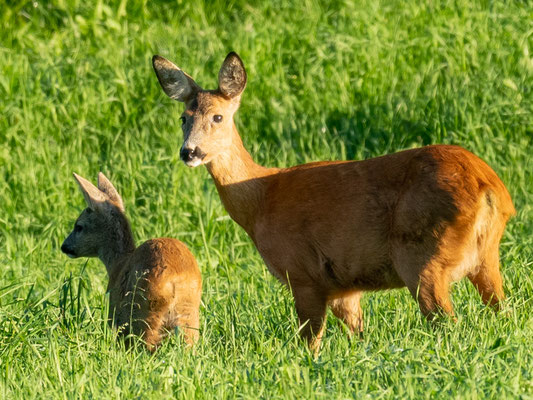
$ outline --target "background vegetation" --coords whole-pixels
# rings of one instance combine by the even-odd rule
[[[100,0],[0,1],[0,325],[0,398],[21,398],[533,398],[533,282],[532,278],[533,212],[533,5],[522,1],[287,1],[106,1]],[[349,342],[342,327],[330,319],[321,354],[316,360],[297,338],[297,322],[290,295],[269,274],[249,238],[225,213],[205,168],[187,169],[179,160],[181,106],[164,96],[151,69],[151,55],[160,54],[173,60],[206,88],[215,88],[219,65],[230,50],[238,51],[247,66],[249,82],[236,120],[245,144],[260,164],[284,166],[320,159],[363,159],[433,142],[459,144],[481,156],[499,173],[511,192],[519,214],[509,223],[500,249],[507,299],[504,314],[496,315],[484,307],[469,281],[456,284],[452,294],[459,321],[434,327],[425,322],[406,290],[370,293],[364,298],[365,338]],[[104,324],[106,271],[98,260],[68,260],[58,249],[85,203],[70,173],[74,171],[94,181],[99,170],[110,176],[123,196],[138,241],[160,236],[180,237],[197,256],[204,278],[201,343],[193,352],[181,347],[176,339],[168,341],[153,357],[142,351],[125,351]]]

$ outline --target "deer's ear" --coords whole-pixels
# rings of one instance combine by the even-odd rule
[[[101,210],[105,208],[108,201],[107,195],[101,191],[89,181],[73,172],[74,177],[76,180],[82,192],[87,203],[88,207],[94,210]]]
[[[101,172],[100,172],[98,176],[98,189],[105,194],[106,194],[109,199],[123,212],[125,211],[123,201],[121,197],[116,189],[106,176]]]
[[[178,101],[183,102],[187,101],[192,96],[202,89],[197,85],[193,79],[174,64],[168,60],[155,54],[152,59],[153,67],[160,84],[166,94],[171,98]]]
[[[245,88],[247,80],[247,75],[242,61],[238,55],[234,52],[230,52],[225,59],[219,72],[219,91],[226,97],[232,99],[241,95]]]

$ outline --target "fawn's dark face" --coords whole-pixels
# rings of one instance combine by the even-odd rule
[[[127,226],[127,221],[123,213],[124,209],[122,199],[110,181],[101,173],[99,173],[98,180],[98,188],[90,182],[74,173],[74,176],[80,187],[88,206],[80,215],[75,222],[73,230],[64,241],[60,249],[71,258],[84,257],[98,257],[102,249],[110,248],[113,243],[124,239],[119,228],[122,226]]]
[[[76,221],[72,231],[62,244],[61,250],[71,258],[84,257],[97,257],[99,250],[108,240],[105,229],[107,222],[105,217],[100,212],[94,211],[90,208],[86,208],[80,215]]]
[[[168,60],[158,56],[154,56],[153,61],[154,70],[164,91],[169,97],[185,103],[186,108],[181,117],[184,141],[180,151],[180,157],[186,165],[193,167],[210,162],[220,154],[226,152],[231,146],[234,133],[233,115],[238,109],[241,95],[246,85],[246,73],[241,60],[235,53],[230,53],[226,58],[219,72],[219,89],[211,91],[205,91],[196,84],[193,79]]]

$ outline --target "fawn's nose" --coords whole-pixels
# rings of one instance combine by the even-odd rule
[[[64,242],[61,247],[61,251],[71,258],[75,258],[76,256],[74,250],[69,247]]]
[[[72,251],[64,242],[61,247],[61,250],[63,253],[70,254],[72,253]]]

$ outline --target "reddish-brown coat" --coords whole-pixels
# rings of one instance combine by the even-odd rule
[[[133,251],[116,260],[112,267],[112,274],[109,278],[107,289],[110,297],[110,318],[117,327],[126,327],[126,332],[131,332],[127,327],[131,324],[133,334],[142,335],[149,350],[154,350],[166,334],[177,329],[182,332],[186,343],[193,344],[199,339],[199,309],[201,298],[201,275],[194,256],[181,241],[171,238],[158,238],[146,241]]]
[[[459,147],[441,145],[409,150],[364,161],[314,163],[268,172],[259,169],[259,175],[228,185],[220,185],[221,176],[212,173],[222,200],[231,215],[249,233],[271,272],[280,280],[290,284],[302,323],[309,319],[311,330],[303,333],[320,338],[326,305],[330,305],[335,315],[347,323],[352,330],[362,331],[362,313],[359,307],[360,291],[394,288],[407,286],[419,303],[423,313],[430,317],[437,309],[453,314],[448,292],[450,282],[468,276],[478,289],[486,303],[495,304],[504,297],[499,269],[499,242],[508,218],[515,212],[510,196],[502,182],[490,167],[475,155]],[[249,209],[255,210],[254,215],[248,215]],[[210,171],[217,170],[211,165],[207,165]]]
[[[188,166],[205,165],[213,178],[222,201],[229,214],[251,237],[272,273],[291,288],[301,324],[307,323],[301,333],[317,349],[323,330],[326,307],[330,306],[335,315],[346,323],[352,331],[362,331],[363,321],[359,302],[362,291],[393,288],[406,286],[417,300],[424,315],[430,317],[438,310],[453,314],[448,292],[450,282],[468,276],[480,292],[484,302],[495,305],[504,297],[499,267],[499,242],[508,218],[515,212],[508,192],[494,171],[478,157],[458,146],[438,145],[408,150],[364,161],[318,162],[285,169],[265,168],[256,164],[244,147],[233,121],[247,79],[241,59],[234,53],[230,53],[221,67],[218,90],[205,91],[175,65],[159,56],[154,57],[154,69],[166,94],[186,105],[184,113],[182,157]]]

